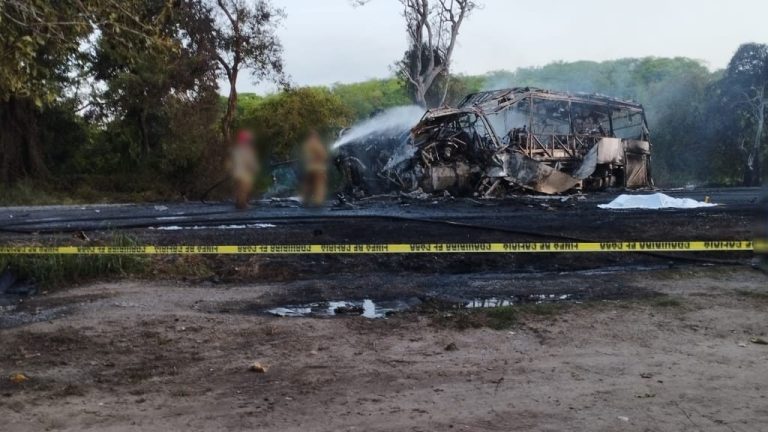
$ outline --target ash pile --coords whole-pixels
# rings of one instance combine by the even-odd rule
[[[601,95],[575,94],[530,88],[514,88],[470,94],[458,106],[428,110],[414,126],[396,130],[391,127],[343,141],[336,149],[335,163],[343,178],[345,194],[356,197],[393,192],[439,194],[493,198],[521,192],[552,194],[620,188],[635,189],[652,187],[650,134],[642,105]]]

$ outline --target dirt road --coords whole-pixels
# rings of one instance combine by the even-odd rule
[[[479,318],[483,312],[457,311],[402,312],[381,320],[358,317],[313,318],[277,318],[257,312],[285,296],[281,285],[209,286],[135,281],[93,284],[36,297],[10,313],[20,320],[8,321],[0,332],[0,417],[5,431],[70,430],[129,431],[164,430],[357,431],[510,430],[543,431],[583,430],[598,431],[768,431],[768,346],[755,343],[768,338],[768,283],[765,274],[743,267],[683,267],[582,278],[586,290],[598,290],[609,280],[618,281],[624,293],[639,293],[632,298],[517,309],[503,327],[487,328]],[[29,381],[15,385],[6,378],[16,372],[27,374]],[[556,286],[574,284],[566,273],[550,281]],[[265,374],[251,371],[248,366],[257,361],[269,367]],[[333,290],[320,288],[317,295],[332,300]]]

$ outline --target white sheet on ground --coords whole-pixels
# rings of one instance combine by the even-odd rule
[[[601,204],[597,206],[602,209],[656,209],[673,208],[686,209],[708,207],[716,206],[717,204],[701,202],[688,198],[674,198],[662,193],[657,193],[650,195],[621,195],[608,204]]]

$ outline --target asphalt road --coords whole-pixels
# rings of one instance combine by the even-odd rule
[[[399,197],[381,197],[356,203],[354,208],[334,207],[307,209],[292,200],[264,201],[245,212],[236,212],[229,203],[181,203],[0,208],[0,245],[114,245],[117,236],[128,236],[139,244],[166,245],[342,244],[359,243],[453,243],[551,241],[641,241],[742,240],[755,238],[757,222],[764,220],[758,202],[760,189],[709,189],[692,191],[666,191],[669,195],[703,200],[706,195],[721,206],[684,210],[602,210],[596,205],[612,201],[618,195],[609,193],[564,197],[541,197],[523,196],[497,201],[444,198],[421,200]],[[531,274],[531,280],[541,280],[545,287],[552,277],[569,272],[598,272],[577,274],[594,282],[589,287],[590,293],[604,297],[607,288],[624,293],[628,288],[620,283],[597,283],[594,276],[606,272],[666,268],[680,264],[711,264],[750,265],[754,254],[746,252],[638,253],[562,254],[483,254],[277,255],[157,256],[152,263],[161,279],[165,268],[171,269],[168,277],[220,283],[276,282],[283,290],[286,282],[300,281],[294,294],[308,301],[323,298],[356,298],[354,293],[376,293],[394,298],[412,292],[415,284],[436,292],[464,294],[470,282],[488,278],[483,287],[503,286],[498,293],[507,292],[515,277]],[[529,281],[520,281],[521,286],[539,292]],[[557,289],[572,290],[568,285]]]
[[[608,193],[560,197],[522,196],[499,201],[444,198],[421,200],[399,197],[381,197],[358,202],[351,206],[328,206],[320,209],[304,208],[294,200],[274,200],[258,202],[248,211],[235,211],[229,203],[183,203],[18,207],[0,208],[0,244],[21,243],[70,244],[84,239],[107,241],[117,233],[126,233],[148,244],[258,244],[430,242],[483,242],[559,240],[600,241],[740,240],[753,238],[756,226],[761,217],[758,203],[761,189],[736,188],[664,191],[669,195],[703,200],[705,196],[722,205],[710,208],[683,210],[601,210],[597,204],[610,202],[618,194]]]

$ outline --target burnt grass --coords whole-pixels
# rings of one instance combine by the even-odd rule
[[[0,351],[0,365],[23,365],[23,370],[54,371],[60,369],[77,369],[77,376],[61,377],[54,373],[28,374],[29,381],[15,385],[6,379],[0,380],[0,396],[26,390],[42,392],[52,398],[84,395],[87,390],[83,384],[107,391],[114,386],[133,386],[156,377],[172,377],[178,375],[181,369],[188,368],[203,359],[198,350],[183,346],[156,329],[158,325],[165,328],[167,323],[154,320],[139,320],[134,328],[119,337],[112,338],[97,330],[69,326],[58,329],[54,332],[42,332],[31,330],[24,330],[6,335],[4,342],[6,349]]]
[[[432,303],[424,304],[412,312],[427,315],[435,327],[459,330],[465,330],[481,328],[489,328],[495,330],[507,330],[517,328],[527,328],[527,324],[534,322],[548,322],[557,321],[563,315],[579,310],[596,310],[608,308],[627,308],[638,306],[660,311],[685,310],[686,304],[683,298],[656,292],[649,291],[640,296],[613,301],[593,299],[582,302],[573,301],[526,303],[495,307],[475,308],[468,308],[457,305],[438,304]]]
[[[459,309],[448,311],[431,311],[428,316],[436,327],[466,330],[486,327],[495,330],[505,330],[522,327],[531,319],[542,320],[556,320],[559,315],[576,307],[584,307],[583,305],[569,304],[543,304],[516,305],[486,308],[468,309]]]
[[[596,203],[611,200],[614,194],[604,193],[566,199],[544,200],[527,197],[482,202],[468,199],[409,200],[395,197],[356,203],[356,210],[282,208],[275,204],[261,204],[244,213],[232,213],[228,206],[212,207],[217,215],[205,216],[210,206],[168,204],[173,210],[199,219],[188,223],[216,226],[236,217],[239,223],[258,222],[265,216],[273,227],[262,229],[226,230],[213,229],[189,230],[156,230],[120,224],[134,222],[130,212],[160,216],[168,214],[151,209],[129,208],[103,209],[96,219],[88,210],[36,210],[18,214],[10,231],[0,230],[0,244],[70,245],[142,245],[339,244],[434,243],[610,241],[742,240],[750,238],[760,214],[757,206],[745,204],[728,205],[702,211],[607,211],[598,209]],[[294,283],[337,280],[337,295],[348,297],[360,291],[380,293],[382,297],[401,295],[397,291],[421,290],[408,283],[388,284],[386,275],[402,276],[413,275],[418,280],[442,285],[441,278],[491,274],[540,274],[546,279],[546,273],[575,272],[609,268],[660,267],[695,262],[745,262],[752,257],[747,253],[639,254],[635,253],[562,254],[465,254],[237,256],[64,256],[0,257],[0,269],[9,264],[23,277],[32,279],[49,290],[94,279],[132,277],[177,280],[193,283]],[[84,221],[73,224],[56,222],[23,225],[25,220],[56,220],[69,217]],[[601,291],[609,298],[616,287],[591,284],[591,291]],[[308,290],[322,300],[324,288],[304,287]],[[162,222],[149,218],[148,226]],[[553,289],[542,283],[537,289]]]

